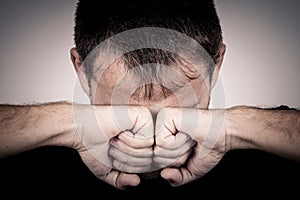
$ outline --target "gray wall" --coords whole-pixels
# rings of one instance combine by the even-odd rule
[[[300,49],[299,28],[300,22],[299,1],[293,0],[270,1],[256,0],[249,1],[243,0],[217,0],[216,4],[224,34],[224,41],[227,46],[227,50],[219,79],[212,95],[212,102],[211,107],[228,107],[241,104],[246,105],[273,106],[284,104],[294,107],[300,107],[300,96],[299,92],[300,78],[300,62],[299,55]],[[73,17],[76,0],[55,1],[37,0],[18,1],[14,0],[0,0],[0,103],[31,103],[73,99],[74,86],[76,82],[76,75],[69,58],[69,50],[73,45]]]

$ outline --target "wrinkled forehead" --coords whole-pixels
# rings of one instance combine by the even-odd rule
[[[210,90],[203,80],[201,76],[191,80],[184,75],[179,73],[171,67],[163,73],[161,77],[165,80],[153,79],[141,78],[137,72],[133,70],[128,70],[120,64],[118,65],[112,65],[104,72],[102,76],[97,79],[98,81],[93,82],[93,102],[98,104],[121,105],[139,105],[148,106],[159,105],[162,107],[168,107],[172,106],[181,107],[193,107],[198,104],[205,105],[201,107],[206,107],[208,103]],[[146,66],[137,66],[141,68]],[[160,66],[163,67],[168,68],[168,66]]]
[[[174,95],[179,90],[186,87],[189,83],[190,79],[182,73],[177,70],[176,68],[156,63],[152,63],[136,66],[130,69],[122,63],[118,63],[110,66],[98,79],[97,85],[98,89],[105,88],[106,93],[110,93],[112,97],[119,97],[116,99],[121,99],[120,96],[122,96],[122,99],[133,99],[137,101],[145,100],[150,101],[159,101],[170,96]]]
[[[203,75],[206,74],[210,74],[214,67],[214,63],[207,51],[196,41],[185,34],[179,32],[171,29],[152,27],[146,27],[142,28],[138,28],[125,31],[117,34],[105,40],[95,47],[92,52],[90,52],[84,61],[83,64],[89,67],[93,66],[93,71],[99,72],[96,74],[100,75],[114,62],[122,57],[129,52],[131,52],[142,49],[158,49],[164,52],[169,52],[182,58],[193,66],[197,72]]]
[[[101,98],[110,98],[113,104],[117,104],[131,99],[138,99],[143,96],[152,96],[149,100],[153,99],[158,101],[172,95],[176,95],[179,90],[189,91],[190,97],[193,93],[191,83],[193,79],[201,79],[202,84],[210,91],[210,71],[214,69],[214,64],[211,58],[201,45],[200,45],[193,40],[182,34],[172,30],[160,29],[155,28],[153,29],[143,29],[126,31],[110,38],[96,47],[83,63],[85,68],[89,68],[88,75],[93,77],[95,87],[92,88],[92,94],[101,95]],[[159,49],[163,52],[170,52],[175,55],[180,55],[174,59],[168,66],[162,62],[150,62],[146,63],[130,62],[123,56],[129,53],[143,48],[146,49]],[[189,77],[189,73],[198,74],[192,78]],[[185,63],[177,59],[182,57]],[[150,56],[142,54],[142,57]],[[187,62],[189,67],[185,67]]]

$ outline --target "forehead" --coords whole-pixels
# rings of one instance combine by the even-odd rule
[[[178,56],[174,53],[169,54],[162,50],[149,51],[145,50],[131,51],[124,54],[115,50],[114,46],[107,49],[104,44],[104,47],[94,54],[93,72],[94,80],[91,94],[94,96],[93,102],[104,104],[154,104],[160,102],[168,102],[164,104],[172,104],[181,105],[189,107],[193,104],[197,103],[201,100],[208,98],[210,89],[210,77],[208,71],[212,62],[210,56],[204,52],[202,47],[199,51],[193,50],[178,54]],[[119,58],[117,55],[121,55]]]
[[[106,69],[102,75],[96,78],[93,84],[93,102],[98,104],[121,105],[134,105],[172,107],[192,107],[199,104],[204,105],[201,107],[207,107],[210,89],[201,76],[191,80],[184,79],[178,75],[173,78],[173,82],[168,82],[164,84],[154,80],[140,81],[140,83],[137,72],[125,70],[127,69],[119,63],[119,65],[112,65]],[[165,76],[170,76],[176,72],[170,70]],[[146,95],[146,92],[150,92],[147,90],[151,90],[150,96]],[[174,84],[179,87],[174,91]],[[165,77],[166,80],[169,77]]]

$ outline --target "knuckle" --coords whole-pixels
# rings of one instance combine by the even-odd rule
[[[166,142],[163,138],[158,135],[155,139],[156,141],[156,145],[160,147],[162,147],[166,146]]]
[[[146,145],[150,146],[154,145],[155,142],[154,137],[150,137],[147,141],[148,141],[148,144]]]
[[[116,154],[115,149],[114,147],[110,147],[108,150],[108,154],[113,157],[115,157]]]
[[[161,154],[162,149],[160,147],[156,146],[155,147],[153,153],[155,157],[162,155]]]
[[[114,160],[112,164],[115,169],[119,170],[123,170],[123,168],[124,168],[122,163],[117,161],[118,160]]]

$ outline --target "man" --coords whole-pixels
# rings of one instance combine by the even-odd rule
[[[210,92],[216,82],[226,49],[222,39],[221,27],[212,1],[185,1],[181,2],[165,1],[130,1],[125,3],[121,1],[110,1],[102,10],[97,3],[80,1],[77,6],[75,22],[75,48],[71,49],[71,58],[83,89],[90,98],[91,104],[96,106],[72,105],[66,102],[27,106],[1,105],[1,150],[1,157],[5,157],[44,146],[66,146],[78,151],[81,159],[95,176],[105,182],[119,189],[133,186],[132,190],[144,181],[148,183],[148,190],[166,189],[165,182],[155,182],[165,179],[173,186],[189,185],[196,186],[204,175],[212,170],[220,162],[225,153],[235,149],[258,149],[296,161],[300,159],[299,151],[299,112],[295,110],[267,110],[242,106],[225,110],[207,110],[209,104]],[[153,45],[128,51],[133,46],[128,45],[135,39],[146,35]],[[129,30],[136,30],[132,37],[112,37]],[[84,177],[77,185],[86,184],[89,179]],[[152,177],[152,172],[159,172],[162,178],[156,176]],[[163,188],[158,188],[151,185],[152,181]],[[211,184],[200,184],[210,186],[220,183],[215,181]],[[156,33],[160,33],[158,39],[153,39]],[[198,59],[205,62],[199,67]],[[149,175],[151,180],[140,179]],[[182,41],[184,35],[191,39]],[[73,180],[78,174],[68,177]],[[140,41],[149,44],[144,39]],[[161,36],[165,40],[159,40]]]

